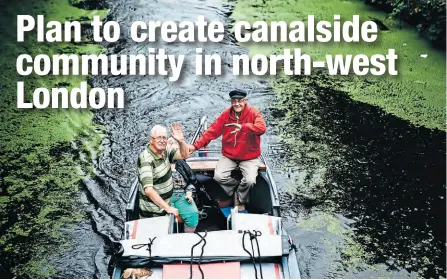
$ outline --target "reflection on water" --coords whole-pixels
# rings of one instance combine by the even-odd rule
[[[350,252],[354,252],[354,259],[361,256],[364,270],[371,266],[385,265],[388,271],[401,271],[398,277],[407,277],[403,272],[404,268],[411,278],[416,271],[422,277],[445,277],[445,229],[446,225],[445,202],[445,133],[413,126],[391,115],[387,115],[375,107],[348,99],[345,94],[317,84],[315,77],[302,77],[297,84],[283,91],[273,111],[277,119],[278,131],[281,131],[282,141],[290,152],[286,154],[290,179],[286,190],[293,195],[284,197],[287,212],[298,220],[298,227],[293,229],[298,236],[323,223],[329,228],[337,220],[340,228],[350,229],[342,234]],[[352,262],[352,255],[339,249],[341,258]],[[328,213],[342,213],[335,219],[333,215],[328,219]],[[346,277],[350,274],[320,276]],[[332,273],[338,269],[326,268]],[[312,254],[323,255],[310,249]],[[334,237],[330,244],[338,243]],[[304,240],[309,246],[316,246]],[[373,277],[383,277],[379,273]]]

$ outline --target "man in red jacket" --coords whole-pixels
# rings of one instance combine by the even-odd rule
[[[260,162],[258,158],[261,154],[260,145],[260,136],[266,132],[266,125],[262,114],[254,107],[247,105],[247,92],[240,89],[235,89],[229,93],[231,100],[231,107],[225,110],[193,145],[190,145],[189,150],[192,152],[208,145],[210,141],[222,136],[222,156],[219,160],[215,170],[214,178],[223,188],[229,196],[235,195],[235,205],[240,212],[245,210],[244,204],[249,201],[249,191],[256,183],[256,179]],[[240,182],[231,177],[231,173],[238,165],[243,176]]]

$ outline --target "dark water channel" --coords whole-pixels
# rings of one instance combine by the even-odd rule
[[[309,77],[301,80],[308,90],[276,96],[266,81],[255,78],[238,79],[230,74],[231,55],[248,52],[234,44],[231,34],[227,32],[225,42],[218,44],[139,44],[123,38],[118,44],[107,45],[108,54],[145,54],[148,47],[164,48],[168,54],[184,54],[194,56],[196,47],[203,47],[207,52],[220,54],[223,62],[222,77],[196,77],[192,66],[194,62],[191,58],[184,69],[181,83],[174,84],[166,78],[149,76],[97,77],[90,82],[96,87],[122,87],[126,93],[126,108],[122,110],[103,110],[96,113],[94,120],[105,127],[106,133],[102,143],[103,151],[94,165],[96,176],[85,180],[81,195],[81,201],[91,220],[75,230],[74,236],[76,247],[54,262],[58,268],[57,277],[78,278],[108,278],[107,265],[111,250],[111,240],[120,240],[124,222],[124,209],[130,185],[136,174],[136,158],[148,140],[149,129],[156,124],[182,123],[187,137],[191,136],[201,116],[206,114],[212,120],[230,104],[226,94],[236,86],[251,91],[249,102],[263,110],[270,130],[263,138],[263,148],[281,191],[282,208],[286,227],[299,245],[298,256],[302,275],[306,278],[363,277],[367,278],[392,277],[404,278],[445,276],[445,133],[415,127],[372,106],[354,102],[341,93],[316,86]],[[231,6],[218,2],[194,0],[170,1],[115,0],[108,3],[111,9],[109,19],[120,22],[123,32],[127,33],[132,22],[139,20],[196,20],[198,15],[203,15],[210,20],[219,20],[230,25]]]

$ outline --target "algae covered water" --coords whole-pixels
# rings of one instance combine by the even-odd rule
[[[321,71],[311,76],[263,78],[255,77],[237,78],[231,74],[232,55],[257,52],[255,46],[237,46],[231,31],[232,22],[239,17],[247,4],[258,9],[263,3],[188,0],[170,1],[113,0],[103,3],[84,1],[77,5],[91,13],[100,8],[109,7],[107,19],[119,22],[124,32],[135,21],[183,19],[194,21],[199,15],[226,24],[225,38],[222,43],[191,44],[136,43],[123,37],[119,42],[103,45],[105,54],[134,55],[145,51],[148,47],[163,48],[173,54],[195,55],[195,48],[202,47],[210,53],[219,54],[224,65],[221,76],[199,77],[194,75],[193,63],[187,59],[178,84],[174,84],[166,77],[105,76],[88,79],[91,86],[106,88],[122,87],[126,93],[124,110],[104,109],[94,112],[93,124],[89,123],[89,113],[58,116],[57,123],[69,122],[73,131],[81,135],[48,151],[49,155],[59,158],[59,162],[53,158],[43,158],[56,166],[59,176],[51,177],[50,186],[63,185],[56,178],[68,177],[68,171],[74,170],[79,175],[85,176],[75,191],[69,191],[72,208],[51,212],[54,217],[62,217],[74,209],[83,213],[71,227],[59,227],[58,247],[50,246],[52,239],[37,244],[45,251],[59,251],[48,258],[51,268],[45,271],[50,277],[73,278],[109,278],[108,264],[114,241],[121,238],[124,225],[125,209],[129,190],[136,174],[136,158],[148,141],[149,129],[156,124],[168,125],[176,121],[183,125],[187,139],[191,138],[201,116],[206,115],[212,120],[229,105],[228,92],[237,86],[250,92],[249,103],[259,108],[265,116],[269,131],[262,137],[262,147],[280,191],[284,225],[297,244],[300,270],[304,278],[386,278],[445,277],[445,222],[445,133],[439,129],[439,106],[425,116],[426,103],[405,105],[403,101],[398,105],[403,109],[392,114],[393,105],[385,106],[377,95],[371,96],[373,80],[333,80]],[[392,85],[392,89],[401,91],[389,94],[394,98],[404,95],[409,86],[404,79],[401,86]],[[270,8],[268,15],[286,16],[285,10]],[[18,264],[4,258],[0,272],[8,271],[3,264]],[[364,5],[353,1],[340,1],[341,5]],[[359,98],[362,86],[370,99]],[[26,240],[17,230],[15,242]],[[434,76],[444,73],[434,65]],[[7,276],[19,275],[9,270]],[[415,121],[419,113],[422,124]],[[59,201],[59,197],[51,196],[52,201]],[[53,115],[38,118],[55,119]],[[31,271],[21,275],[35,275]],[[38,225],[46,224],[43,218]],[[97,51],[98,47],[86,46]],[[44,267],[40,262],[35,268]],[[59,223],[69,223],[63,219]]]

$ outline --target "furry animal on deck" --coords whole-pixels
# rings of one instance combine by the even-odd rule
[[[122,278],[125,279],[144,279],[149,277],[152,275],[152,271],[150,269],[146,268],[128,268],[126,269],[125,269],[122,275]]]

